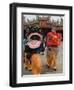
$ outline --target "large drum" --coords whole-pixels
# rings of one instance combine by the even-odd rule
[[[28,38],[28,41],[30,41],[26,44],[32,49],[34,49],[39,48],[42,42],[42,35],[38,33],[31,33]]]
[[[43,52],[44,51],[43,40],[43,36],[39,33],[31,33],[28,37],[28,41],[26,47],[25,48],[25,52],[30,52],[34,51],[38,53]]]

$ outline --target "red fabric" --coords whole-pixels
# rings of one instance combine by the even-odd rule
[[[59,46],[60,45],[60,41],[62,37],[61,38],[61,34],[54,32],[50,32],[47,34],[46,45],[49,46],[53,46],[51,45]]]

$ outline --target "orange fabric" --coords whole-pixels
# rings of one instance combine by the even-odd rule
[[[36,75],[40,74],[41,72],[41,67],[42,69],[41,64],[41,59],[39,54],[33,54],[31,58],[32,64],[32,73]]]
[[[57,67],[57,59],[56,52],[54,51],[48,51],[47,56],[47,65],[52,69],[56,69]]]

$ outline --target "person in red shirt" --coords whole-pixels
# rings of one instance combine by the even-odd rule
[[[57,49],[59,45],[60,47],[61,42],[61,38],[62,38],[61,34],[54,32],[51,32],[47,33],[46,41],[47,51],[47,66],[52,69],[55,70],[56,70],[58,66],[57,61]]]

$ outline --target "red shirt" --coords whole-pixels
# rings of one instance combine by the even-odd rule
[[[46,41],[46,45],[49,46],[59,46],[61,42],[61,37],[62,39],[61,34],[54,32],[50,32],[47,34]]]

